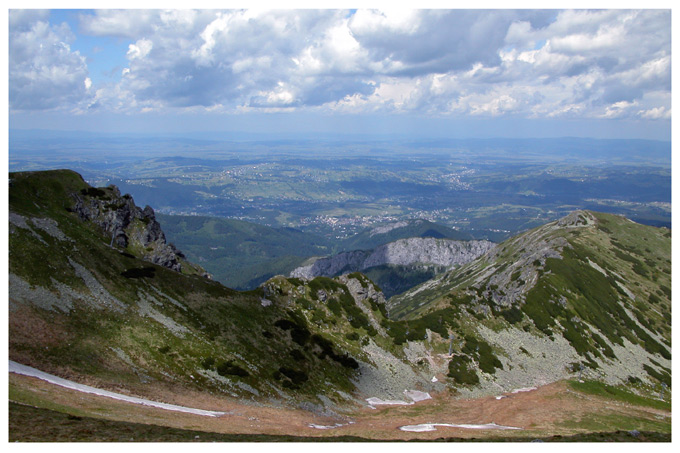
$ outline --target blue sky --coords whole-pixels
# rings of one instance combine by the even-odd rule
[[[548,137],[645,138],[671,140],[671,10],[663,10],[313,10],[210,10],[11,10],[9,14],[9,128],[171,133],[211,131],[283,134],[300,137],[322,134],[416,137]]]

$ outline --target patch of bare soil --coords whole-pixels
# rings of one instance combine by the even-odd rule
[[[436,439],[448,437],[467,438],[482,438],[543,437],[557,434],[566,436],[582,432],[583,429],[565,428],[562,422],[579,419],[595,414],[614,414],[649,418],[670,417],[670,412],[630,405],[572,391],[566,382],[557,382],[534,390],[506,395],[502,398],[459,399],[448,393],[434,395],[431,400],[422,401],[410,406],[395,406],[372,409],[366,407],[353,410],[345,417],[332,418],[319,416],[310,412],[290,407],[272,407],[196,392],[186,392],[170,398],[159,393],[154,398],[147,393],[146,398],[197,408],[224,411],[226,415],[216,418],[181,413],[130,404],[61,388],[36,379],[10,374],[10,399],[79,415],[227,434],[267,434],[318,437],[353,436],[381,440]],[[426,423],[463,424],[492,424],[522,428],[521,430],[483,430],[452,427],[437,427],[437,431],[423,432],[407,432],[399,430],[400,426]]]

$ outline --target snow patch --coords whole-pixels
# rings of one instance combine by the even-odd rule
[[[325,425],[309,424],[308,426],[311,428],[324,430],[329,429],[333,429],[344,426],[345,425],[337,423],[334,425]]]
[[[414,402],[418,402],[426,400],[431,399],[431,395],[429,393],[413,390],[406,390],[405,389],[404,394]]]
[[[373,397],[366,399],[370,407],[381,405],[412,405],[418,402],[430,399],[432,398],[430,393],[413,390],[404,390],[404,394],[407,398],[411,399],[411,402],[400,400],[385,400],[375,397]]]
[[[366,399],[370,406],[385,405],[412,405],[415,403],[413,402],[408,402],[400,400],[383,400],[379,398],[373,397]]]
[[[443,427],[448,427],[468,429],[504,430],[520,430],[523,428],[499,425],[492,423],[486,424],[457,424],[435,423],[430,423],[415,425],[407,425],[399,427],[400,430],[410,432],[427,432],[436,431],[436,427],[440,426]]]
[[[9,372],[37,378],[43,380],[52,384],[86,393],[97,395],[136,404],[154,407],[166,410],[189,413],[204,416],[219,417],[226,414],[225,412],[203,410],[153,401],[98,389],[93,387],[77,383],[49,374],[28,366],[9,360]]]
[[[519,393],[532,391],[537,389],[537,387],[525,387],[527,388],[522,388],[516,389],[511,392],[513,394]]]

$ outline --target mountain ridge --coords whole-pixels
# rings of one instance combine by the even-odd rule
[[[110,218],[102,229],[97,216],[80,216],[77,195],[91,191],[79,175],[68,171],[10,174],[9,354],[12,360],[61,376],[74,376],[141,394],[172,388],[179,392],[212,392],[257,403],[302,405],[320,413],[340,414],[349,405],[366,405],[366,398],[403,399],[405,389],[467,396],[491,395],[575,377],[582,372],[597,380],[644,389],[670,381],[670,230],[646,227],[616,216],[580,211],[501,243],[474,260],[387,301],[370,279],[357,272],[335,278],[318,277],[308,281],[278,275],[251,292],[236,292],[191,270],[189,262],[178,272],[143,259],[132,233],[119,243]],[[88,195],[105,204],[106,190]],[[145,223],[135,216],[133,223],[141,227]],[[120,211],[132,213],[131,205]]]
[[[399,290],[388,286],[393,279],[392,275],[401,271],[415,273],[419,271],[425,276],[432,276],[471,261],[495,246],[491,241],[461,241],[443,238],[425,237],[414,237],[401,239],[381,245],[371,250],[359,250],[339,253],[328,257],[313,257],[306,260],[303,265],[290,272],[291,277],[309,279],[319,276],[331,277],[344,273],[365,272],[385,291],[387,298]],[[377,275],[378,267],[382,268],[387,275]]]
[[[475,325],[473,329],[489,344],[502,367],[487,367],[499,379],[525,383],[532,378],[529,373],[519,372],[517,365],[533,372],[540,381],[563,379],[583,367],[592,375],[619,384],[629,381],[652,380],[670,385],[670,231],[641,225],[617,216],[586,211],[577,211],[561,219],[507,240],[475,261],[393,298],[388,302],[390,315],[399,319],[416,319],[423,316],[453,311],[461,325],[467,320]],[[461,369],[456,370],[463,380],[465,365],[479,355],[468,347],[468,341],[464,338],[461,345]],[[549,367],[542,366],[540,357],[551,357]],[[487,380],[488,375],[481,374],[477,379]]]

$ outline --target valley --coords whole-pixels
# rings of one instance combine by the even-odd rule
[[[498,242],[520,232],[561,217],[579,208],[615,213],[654,226],[670,226],[670,145],[665,142],[638,140],[549,139],[499,140],[313,140],[232,141],[199,139],[189,140],[152,137],[101,136],[83,137],[76,134],[46,138],[18,133],[10,135],[9,171],[21,171],[69,168],[79,172],[93,186],[117,185],[122,193],[130,193],[140,205],[148,204],[161,214],[237,219],[277,228],[293,228],[338,242],[380,226],[419,219],[443,225],[474,237]],[[93,150],[106,155],[105,161],[92,158]],[[359,245],[346,250],[362,249]]]
[[[107,448],[98,443],[115,442],[126,448],[176,448],[168,443],[224,443],[209,448],[252,449],[247,443],[272,443],[266,449],[346,449],[457,449],[444,443],[504,443],[498,449],[526,449],[529,443],[578,443],[577,448],[652,442],[660,449],[672,448],[672,156],[673,9],[667,0],[651,6],[519,7],[381,4],[355,8],[260,4],[169,7],[136,2],[133,8],[37,8],[11,4],[6,14],[7,92],[6,272],[7,440],[13,444],[42,443],[49,449]]]
[[[156,426],[162,430],[196,430],[213,435],[283,436],[275,440],[322,437],[332,440],[483,439],[515,440],[584,438],[662,440],[670,433],[671,344],[670,339],[670,230],[638,224],[620,216],[580,210],[494,245],[388,300],[373,280],[358,271],[331,276],[273,276],[248,292],[224,287],[168,240],[151,207],[138,208],[133,198],[113,186],[94,188],[72,170],[10,173],[9,358],[16,362],[80,384],[155,401],[226,413],[209,421],[157,408],[135,407],[99,396],[78,394],[27,376],[10,373],[10,401],[17,421],[28,405],[63,427],[59,413],[70,414],[66,424],[124,422]],[[395,228],[379,228],[361,239],[368,245],[376,236],[426,228],[418,242],[451,240],[432,237],[436,224],[406,222]],[[222,234],[239,227],[252,232],[253,224],[233,223],[221,231],[215,219],[196,218],[196,227]],[[319,239],[310,250],[318,251],[329,244]],[[300,233],[287,231],[291,241]]]

